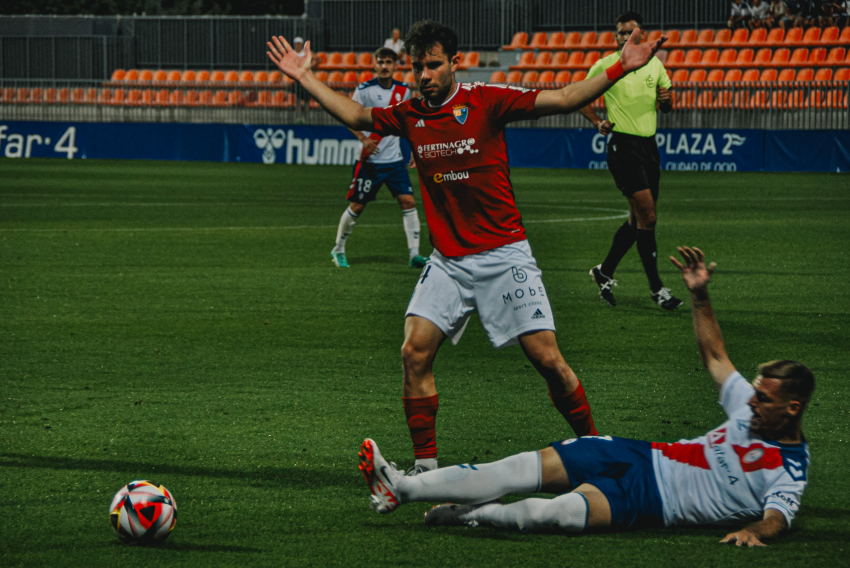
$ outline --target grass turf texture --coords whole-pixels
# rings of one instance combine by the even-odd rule
[[[349,176],[348,168],[185,163],[4,160],[0,162],[0,322],[0,566],[553,566],[721,566],[846,564],[850,526],[848,467],[847,349],[850,207],[846,175],[664,173],[659,208],[659,261],[664,282],[683,298],[686,291],[666,257],[680,244],[699,245],[719,266],[711,292],[732,361],[751,379],[758,363],[775,358],[795,358],[813,367],[819,385],[803,426],[814,454],[809,486],[791,535],[765,549],[741,550],[716,544],[729,531],[714,527],[571,536],[460,528],[427,529],[421,521],[428,504],[410,504],[389,516],[378,516],[367,507],[368,490],[356,467],[358,443],[367,436],[377,439],[384,454],[406,468],[413,459],[400,399],[400,354],[404,310],[419,273],[408,268],[401,214],[386,192],[362,214],[347,247],[351,269],[335,269],[329,258]],[[618,269],[617,309],[603,304],[586,272],[603,259],[620,219],[575,220],[620,215],[627,207],[605,171],[514,170],[513,183],[557,319],[559,345],[587,389],[598,427],[605,434],[656,440],[696,437],[725,420],[709,378],[700,366],[687,305],[669,314],[652,304],[636,250],[631,251]],[[549,401],[544,384],[516,347],[494,351],[475,317],[458,346],[444,345],[434,367],[441,398],[438,435],[441,464],[490,461],[572,435]],[[172,490],[178,506],[177,528],[164,546],[137,549],[120,544],[108,524],[107,508],[114,492],[137,477],[157,481]]]

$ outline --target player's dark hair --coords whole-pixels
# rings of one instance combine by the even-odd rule
[[[808,403],[815,388],[814,375],[809,368],[802,364],[791,360],[775,360],[759,365],[758,372],[764,378],[772,378],[780,380],[787,399],[799,401],[804,408]]]
[[[643,20],[642,16],[638,13],[634,11],[626,11],[617,18],[616,23],[626,23],[632,21],[636,22],[638,28],[643,28]]]
[[[398,55],[393,49],[382,47],[377,49],[374,53],[374,57],[376,61],[382,58],[393,58],[397,63],[398,59]]]
[[[441,44],[443,52],[447,55],[449,60],[457,54],[458,42],[457,34],[450,28],[438,22],[431,20],[423,20],[413,24],[410,28],[404,41],[405,48],[412,58],[417,59],[424,57],[436,44]]]

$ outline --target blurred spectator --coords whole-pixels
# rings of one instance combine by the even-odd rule
[[[850,21],[850,0],[833,0],[826,6],[824,8],[830,10],[829,21],[825,25],[846,26]]]
[[[768,27],[767,22],[770,16],[770,6],[766,0],[754,0],[750,10],[751,19],[748,22],[748,26],[751,30],[760,27]]]
[[[800,0],[788,0],[787,5],[786,16],[779,21],[779,26],[784,29],[791,27],[798,27],[803,25],[803,6],[804,2]]]
[[[764,27],[772,28],[781,25],[782,20],[787,16],[787,6],[783,0],[771,0],[768,18],[765,20]]]
[[[401,38],[400,34],[400,30],[397,28],[392,30],[392,37],[386,40],[383,47],[391,49],[398,55],[404,48],[404,42]]]
[[[735,29],[741,27],[746,27],[748,22],[751,17],[751,10],[749,5],[741,0],[733,0],[731,8],[730,17],[727,24],[730,29]]]

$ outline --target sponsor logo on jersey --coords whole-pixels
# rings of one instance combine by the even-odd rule
[[[468,117],[468,107],[464,104],[453,106],[453,113],[456,119],[461,125],[465,124]]]
[[[512,266],[511,270],[513,278],[516,282],[521,283],[525,282],[527,279],[527,273],[523,270],[519,268],[513,267]]]
[[[533,315],[532,314],[531,319],[541,319],[545,318],[545,316],[541,311],[540,309],[537,309]]]
[[[425,127],[425,123],[424,119],[420,119],[415,123],[415,127],[419,128],[424,127]]]
[[[726,428],[722,428],[717,430],[709,432],[707,436],[709,447],[713,448],[715,445],[724,443],[726,438]]]
[[[444,174],[440,173],[435,174],[433,178],[436,183],[441,183],[444,181],[455,181],[460,180],[469,179],[469,171],[463,171],[461,172],[449,172]]]
[[[428,158],[447,157],[457,155],[479,153],[478,149],[473,148],[476,142],[475,138],[470,138],[451,142],[421,145],[417,146],[417,152],[420,158],[430,159]]]
[[[402,94],[398,92],[396,92],[393,94],[393,98],[396,103],[401,102],[402,96]]]
[[[742,461],[746,464],[751,464],[757,462],[764,454],[764,450],[761,448],[756,448],[749,451],[742,457]]]
[[[651,75],[646,78],[646,86],[649,88],[654,88],[656,85],[655,78]]]

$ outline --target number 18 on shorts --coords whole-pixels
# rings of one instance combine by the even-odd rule
[[[497,348],[517,343],[517,336],[532,331],[555,330],[553,315],[539,269],[526,240],[483,252],[460,257],[445,257],[435,250],[419,279],[405,315],[420,316],[432,322],[457,344],[473,311],[478,310],[480,320],[493,346]]]

